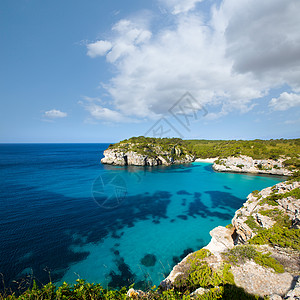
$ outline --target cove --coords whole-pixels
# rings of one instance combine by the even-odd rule
[[[32,273],[42,283],[49,281],[49,272],[53,282],[60,283],[64,281],[72,283],[79,277],[91,282],[99,282],[106,286],[117,288],[135,282],[135,288],[145,288],[154,284],[158,285],[171,270],[174,265],[190,252],[198,250],[210,241],[209,231],[217,226],[229,224],[235,212],[245,201],[248,194],[255,189],[259,190],[284,180],[285,178],[242,174],[220,173],[214,172],[210,163],[196,163],[166,167],[116,167],[100,164],[100,160],[108,144],[28,144],[24,145],[1,145],[1,202],[3,208],[0,213],[0,223],[2,231],[0,269],[8,282]],[[107,197],[116,192],[120,198]],[[105,183],[102,187],[101,180]]]

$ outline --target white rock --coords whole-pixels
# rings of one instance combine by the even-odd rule
[[[208,250],[213,254],[219,257],[221,253],[225,251],[234,247],[234,243],[231,234],[232,236],[232,230],[226,228],[221,226],[219,226],[210,231],[211,239],[210,243],[205,247],[203,248]]]

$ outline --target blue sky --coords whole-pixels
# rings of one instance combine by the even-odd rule
[[[220,139],[291,138],[299,137],[300,119],[300,0],[227,0],[153,0],[145,1],[97,0],[81,1],[77,0],[51,1],[29,0],[1,0],[0,5],[0,83],[1,114],[0,123],[0,142],[115,142],[128,137],[143,135],[169,136],[175,135],[187,138]]]

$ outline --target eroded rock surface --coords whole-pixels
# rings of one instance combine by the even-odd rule
[[[243,264],[237,265],[238,266],[233,265],[231,269],[234,276],[235,284],[238,286],[242,287],[249,293],[264,296],[275,294],[283,296],[290,290],[293,284],[294,280],[294,276],[286,272],[284,273],[276,273],[272,270],[261,266],[252,261],[248,261]]]
[[[140,153],[134,150],[134,144],[132,147],[128,147],[123,149],[122,147],[118,148],[109,148],[103,152],[105,157],[101,159],[101,163],[106,164],[116,165],[123,166],[127,165],[144,166],[155,166],[162,165],[181,164],[193,162],[196,158],[191,154],[178,146],[171,147],[168,151],[161,148],[162,147],[157,146],[150,151],[149,149],[142,149]]]
[[[231,230],[221,226],[219,226],[210,231],[211,238],[212,236],[210,243],[203,249],[208,249],[211,253],[219,257],[221,253],[228,250],[233,248],[234,247],[234,243],[232,238],[233,230]]]
[[[264,228],[269,228],[273,226],[276,221],[276,218],[271,218],[262,214],[266,211],[275,209],[287,216],[297,225],[300,209],[300,199],[289,196],[274,200],[273,206],[269,204],[268,198],[275,194],[284,194],[300,187],[300,183],[296,181],[291,183],[284,182],[276,184],[274,187],[269,187],[257,193],[252,193],[248,195],[247,200],[244,204],[243,207],[236,211],[232,223],[238,236],[236,243],[246,243],[251,238],[255,236],[259,227]]]
[[[268,174],[279,175],[283,175],[288,176],[292,174],[292,172],[284,167],[283,163],[285,159],[281,158],[275,161],[271,159],[261,160],[256,160],[248,156],[242,155],[238,157],[230,157],[222,159],[216,160],[213,165],[213,169],[220,172],[234,172],[251,173]]]
[[[300,188],[300,181],[284,182],[276,184],[275,186],[251,193],[248,197],[242,208],[237,211],[232,221],[233,228],[229,229],[221,226],[217,227],[209,233],[212,237],[210,243],[204,248],[210,251],[211,255],[204,259],[208,266],[213,270],[220,270],[224,264],[228,262],[226,252],[238,245],[241,247],[248,242],[248,240],[257,234],[258,228],[265,229],[271,228],[275,223],[278,215],[286,217],[291,221],[295,221],[299,220],[300,200],[295,192]],[[238,261],[238,263],[231,263],[231,271],[234,278],[234,282],[237,287],[244,289],[247,293],[258,295],[262,297],[269,296],[269,299],[277,300],[284,299],[300,299],[300,260],[299,251],[291,248],[282,248],[278,246],[262,245],[260,246],[256,245],[255,248],[257,252],[268,254],[271,258],[276,260],[283,267],[284,273],[276,273],[272,268],[258,264],[254,259],[247,258],[243,261]],[[166,289],[173,288],[176,284],[177,279],[183,276],[189,266],[189,259],[196,253],[191,253],[175,266],[167,278],[161,282],[161,288]],[[191,293],[191,299],[209,292],[208,287],[200,287]],[[267,210],[270,214],[263,213]],[[275,211],[275,215],[271,214]]]

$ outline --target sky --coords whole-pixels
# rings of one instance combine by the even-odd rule
[[[300,138],[300,0],[294,0],[120,0],[53,0],[49,1],[33,0],[0,0],[0,143],[112,143],[132,136],[179,137],[186,139],[255,139]]]

